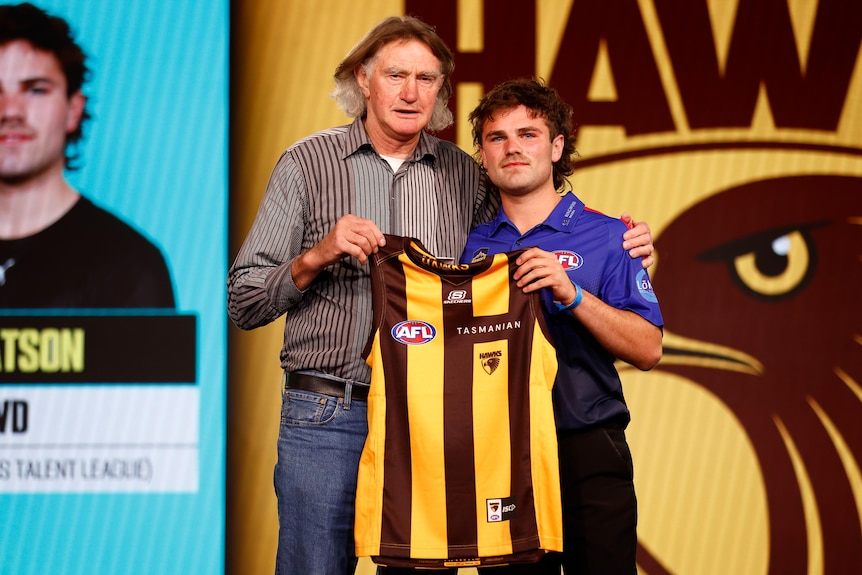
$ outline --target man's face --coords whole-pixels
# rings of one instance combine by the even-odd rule
[[[491,180],[501,191],[510,194],[522,195],[547,186],[553,191],[553,165],[561,156],[565,137],[558,135],[551,141],[549,129],[544,118],[539,116],[531,117],[530,112],[526,107],[520,105],[514,108],[498,110],[493,113],[493,118],[486,119],[482,131],[481,158]]]
[[[76,129],[80,121],[84,104],[84,97],[78,92],[68,99],[66,79],[54,55],[34,48],[29,42],[17,40],[0,46],[0,182],[19,182],[31,180],[50,172],[62,172],[64,164],[65,143],[66,135]]]
[[[362,67],[355,72],[358,82],[368,102],[366,128],[372,140],[383,138],[394,143],[410,142],[427,126],[433,113],[437,96],[442,84],[441,64],[426,44],[417,40],[390,42],[379,50],[375,57],[370,78]]]

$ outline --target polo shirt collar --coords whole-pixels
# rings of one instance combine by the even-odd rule
[[[569,233],[573,231],[575,221],[585,208],[585,204],[576,197],[573,193],[569,191],[562,196],[560,201],[543,224],[544,225],[560,232]]]
[[[562,196],[560,201],[542,224],[536,227],[546,227],[564,233],[573,233],[575,221],[585,208],[585,204],[570,191]],[[505,225],[517,231],[517,228],[506,215],[501,206],[495,219],[490,222],[492,229],[491,236],[496,235]]]

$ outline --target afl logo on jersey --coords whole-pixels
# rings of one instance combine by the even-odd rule
[[[502,515],[501,511],[502,505],[501,500],[497,499],[492,500],[487,500],[487,522],[498,522],[502,521]]]
[[[418,320],[407,320],[399,323],[394,326],[391,331],[392,337],[397,341],[403,344],[412,345],[419,345],[427,343],[433,340],[436,336],[436,330],[434,326],[426,322]]]
[[[579,254],[575,252],[567,250],[559,250],[554,252],[562,266],[566,271],[580,268],[583,264],[583,260]]]

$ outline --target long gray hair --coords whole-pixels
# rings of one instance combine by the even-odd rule
[[[454,55],[431,26],[414,17],[408,16],[393,16],[385,19],[369,31],[352,49],[337,67],[334,75],[335,86],[330,95],[335,99],[341,109],[352,118],[363,117],[367,114],[367,101],[355,77],[355,70],[362,65],[369,76],[373,73],[374,60],[380,49],[392,42],[418,40],[426,44],[441,64],[442,85],[438,93],[434,110],[427,129],[433,131],[445,129],[453,123],[453,116],[447,105],[452,92],[452,87],[450,79],[454,66]]]

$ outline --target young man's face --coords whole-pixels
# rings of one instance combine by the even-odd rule
[[[61,174],[64,166],[65,142],[67,134],[74,131],[80,122],[84,104],[84,97],[78,92],[70,98],[66,96],[67,86],[66,79],[54,55],[34,48],[29,42],[18,40],[0,46],[0,183],[24,182],[52,172]]]
[[[366,128],[372,138],[383,137],[394,142],[407,142],[413,140],[429,123],[433,113],[438,93],[442,85],[441,63],[426,44],[417,40],[390,42],[379,50],[374,59],[373,68],[369,77],[361,67],[356,73],[357,80],[368,102]]]
[[[553,165],[561,156],[565,137],[558,135],[552,141],[549,129],[544,118],[539,116],[532,116],[526,107],[520,105],[514,108],[497,110],[484,123],[482,130],[481,158],[491,180],[503,193],[514,195],[523,195],[549,186],[553,191]]]

